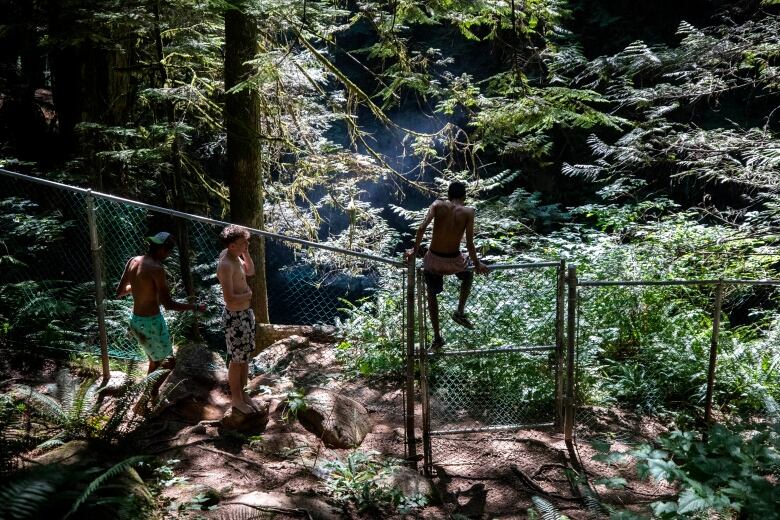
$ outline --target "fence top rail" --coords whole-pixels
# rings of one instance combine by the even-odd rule
[[[190,220],[223,227],[232,223],[213,219],[136,201],[108,194],[44,179],[26,175],[0,168],[0,174],[11,177],[60,189],[134,206],[148,210]],[[381,256],[344,249],[307,240],[274,233],[254,228],[245,227],[252,234],[281,241],[294,243],[317,249],[327,250],[342,254],[371,260],[399,267],[405,267],[405,263],[398,260],[389,259]]]
[[[534,263],[510,263],[488,264],[484,264],[490,271],[511,270],[541,268],[558,267],[562,264],[559,262],[536,262]],[[474,271],[474,266],[468,266],[465,271]],[[418,268],[422,271],[422,264],[418,262]]]
[[[612,280],[608,281],[586,280],[578,281],[576,285],[584,287],[628,286],[658,286],[663,285],[668,286],[677,285],[681,286],[704,285],[752,285],[775,286],[780,285],[780,280],[762,279],[758,280],[738,279],[714,279],[692,280],[673,279],[671,280]]]

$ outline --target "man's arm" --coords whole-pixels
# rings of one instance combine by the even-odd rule
[[[255,275],[255,267],[251,256],[248,251],[241,254],[241,258],[244,263],[244,272],[247,277]]]
[[[476,272],[480,274],[488,274],[488,267],[481,263],[477,256],[473,240],[474,236],[474,227],[475,213],[473,209],[468,214],[468,218],[466,226],[466,243],[468,252]]]
[[[115,298],[120,298],[125,296],[131,293],[132,289],[131,285],[129,282],[131,265],[133,262],[134,258],[130,258],[127,263],[125,267],[124,271],[116,288],[115,294]]]
[[[411,250],[407,250],[405,256],[407,260],[415,256],[419,248],[427,228],[433,220],[435,216],[436,206],[438,201],[434,201],[429,208],[424,219],[420,225],[416,233],[414,246]]]
[[[224,298],[226,305],[239,305],[248,301],[251,301],[252,295],[251,289],[246,292],[236,295],[233,282],[233,266],[226,262],[221,261],[218,266],[217,273],[217,277],[220,282]]]
[[[205,312],[205,304],[197,304],[181,303],[172,299],[170,288],[168,285],[164,269],[161,267],[155,270],[155,283],[158,289],[158,296],[161,303],[167,310],[182,311],[196,311]]]

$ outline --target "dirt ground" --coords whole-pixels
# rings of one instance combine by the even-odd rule
[[[221,428],[218,422],[230,407],[226,385],[216,384],[204,394],[179,400],[148,421],[135,433],[135,452],[154,455],[163,460],[179,460],[171,466],[180,483],[164,488],[163,497],[171,518],[227,518],[241,509],[240,498],[257,491],[283,496],[291,495],[296,512],[284,507],[274,511],[273,519],[306,517],[305,508],[314,519],[318,508],[330,500],[323,481],[325,461],[348,456],[350,450],[326,448],[316,436],[304,429],[296,419],[284,418],[286,392],[308,382],[335,391],[361,402],[369,412],[373,427],[361,445],[360,450],[377,452],[385,456],[404,459],[403,392],[392,384],[346,379],[340,375],[331,344],[309,343],[288,357],[284,371],[256,376],[250,385],[256,402],[268,405],[268,422],[264,430],[239,434]],[[647,512],[647,504],[673,493],[673,489],[637,479],[634,464],[629,460],[610,465],[592,460],[596,452],[587,441],[591,439],[612,439],[612,450],[623,451],[654,437],[664,429],[649,419],[605,409],[589,409],[587,426],[579,425],[573,454],[568,450],[562,434],[549,430],[537,430],[453,435],[432,438],[432,482],[437,491],[433,502],[409,515],[384,516],[393,518],[456,519],[527,519],[532,496],[542,496],[572,520],[592,517],[582,498],[583,487],[566,475],[575,467],[603,503]],[[212,511],[195,511],[193,498],[212,490],[220,496],[219,507]],[[628,486],[617,491],[596,482],[611,477],[625,477]],[[35,371],[39,385],[58,368],[47,361]],[[342,513],[345,518],[377,518],[376,514],[362,514],[348,506]],[[308,381],[313,366],[318,368],[316,381]],[[16,369],[15,380],[30,379]],[[421,442],[416,453],[423,453]]]

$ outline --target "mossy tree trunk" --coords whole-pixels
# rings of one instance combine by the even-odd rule
[[[263,209],[264,189],[261,171],[260,126],[260,109],[259,94],[255,87],[240,89],[236,92],[226,94],[224,115],[227,134],[227,167],[232,221],[253,228],[262,229],[264,225]],[[235,2],[236,7],[225,12],[225,88],[227,92],[251,76],[253,68],[245,63],[255,58],[258,50],[258,31],[256,21],[241,8],[246,6],[246,2]],[[252,306],[258,322],[265,323],[269,322],[265,261],[265,244],[263,239],[255,237],[250,244],[250,251],[256,267],[256,274],[249,281],[253,294]]]

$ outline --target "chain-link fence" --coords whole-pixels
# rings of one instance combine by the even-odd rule
[[[161,230],[171,231],[177,239],[177,245],[166,266],[174,298],[205,303],[209,309],[205,315],[164,311],[175,344],[187,337],[197,325],[208,344],[219,345],[221,341],[218,323],[221,310],[221,294],[215,272],[220,248],[218,234],[227,223],[177,212],[67,186],[4,172],[1,177],[4,195],[0,203],[0,231],[3,246],[0,299],[0,308],[5,326],[2,339],[9,344],[33,343],[38,346],[73,351],[95,352],[99,339],[95,308],[95,259],[101,260],[103,286],[106,292],[105,317],[109,354],[114,357],[143,358],[142,353],[126,330],[132,301],[111,297],[128,259],[146,252],[148,245],[146,237]],[[398,262],[323,246],[294,238],[263,233],[270,322],[276,324],[334,324],[337,318],[346,319],[348,307],[373,294],[389,264],[399,266]],[[94,215],[100,254],[94,259],[89,241],[89,198],[93,199]]]
[[[563,340],[563,264],[552,262],[546,263],[494,266],[488,278],[476,276],[465,308],[475,328],[470,330],[455,322],[451,315],[457,308],[459,293],[458,281],[451,277],[446,281],[445,290],[439,297],[439,311],[444,347],[438,351],[431,350],[427,321],[421,321],[422,401],[423,434],[426,468],[469,465],[480,468],[485,455],[507,457],[518,448],[508,432],[529,428],[553,427],[560,419]],[[427,305],[423,275],[418,275],[419,315],[425,316]]]
[[[206,304],[206,314],[163,311],[175,346],[196,340],[225,358],[224,333],[221,329],[222,293],[215,273],[220,249],[218,234],[228,223],[1,170],[2,196],[0,200],[0,325],[1,348],[17,352],[57,350],[72,354],[97,356],[102,335],[111,359],[145,359],[143,353],[127,330],[132,310],[132,298],[116,299],[112,296],[128,260],[147,251],[147,237],[163,230],[173,233],[178,244],[164,264],[174,299]],[[258,327],[264,347],[308,327],[306,342],[291,337],[261,353],[251,364],[250,374],[263,374],[261,383],[292,392],[318,385],[368,404],[386,426],[365,446],[382,452],[399,454],[414,447],[414,433],[403,429],[411,378],[403,385],[409,340],[406,308],[408,268],[400,261],[251,229],[250,233],[264,240],[264,261],[270,325]],[[365,387],[349,377],[373,372],[393,375],[384,383],[384,394],[365,396]],[[186,364],[212,356],[182,359],[179,368],[195,373],[214,366],[191,367]],[[364,363],[378,363],[366,372]]]
[[[673,424],[680,428],[703,430],[712,422],[727,422],[738,415],[774,421],[777,416],[777,383],[780,379],[779,330],[775,315],[778,280],[667,280],[663,281],[578,281],[576,302],[574,400],[573,436],[584,468],[596,479],[631,477],[636,473],[631,457],[615,458],[621,463],[605,464],[593,447],[608,445],[613,452],[627,453],[644,443],[652,443]],[[655,499],[677,492],[667,482],[658,480],[637,483],[635,491]]]
[[[664,416],[684,415],[692,424],[709,422],[714,415],[727,416],[733,402],[746,397],[754,400],[753,405],[761,407],[762,392],[751,396],[742,385],[756,389],[767,386],[780,372],[770,361],[778,352],[773,343],[778,323],[764,318],[770,316],[776,296],[774,288],[780,282],[771,280],[680,280],[652,282],[583,281],[578,284],[576,339],[576,425],[580,435],[597,435],[599,431],[628,441],[655,437]],[[748,375],[742,367],[755,367]],[[659,422],[647,421],[648,417],[661,418]],[[749,383],[743,380],[747,375],[755,379]],[[724,372],[718,377],[719,364]]]

